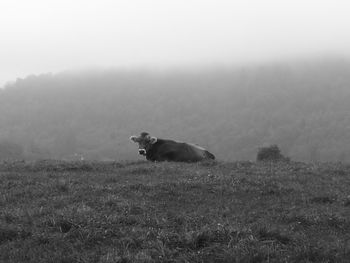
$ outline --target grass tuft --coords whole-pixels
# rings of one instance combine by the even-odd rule
[[[67,193],[70,189],[70,185],[69,181],[64,179],[59,179],[61,180],[57,180],[55,187],[58,192]]]
[[[334,203],[336,201],[336,197],[326,196],[316,196],[318,197],[311,198],[310,201],[311,203],[328,204]]]
[[[259,241],[267,241],[278,242],[284,245],[286,245],[291,242],[291,238],[283,234],[282,234],[277,230],[271,230],[266,227],[263,227],[258,229],[256,234]]]
[[[17,239],[24,239],[29,237],[33,234],[29,231],[26,231],[22,229],[16,229],[12,227],[8,226],[6,227],[0,227],[0,244],[11,241]]]

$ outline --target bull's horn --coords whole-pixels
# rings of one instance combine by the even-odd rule
[[[137,142],[138,138],[138,137],[133,135],[132,137],[131,135],[129,139],[134,142]]]

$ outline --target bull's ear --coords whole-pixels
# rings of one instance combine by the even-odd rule
[[[155,144],[157,142],[157,138],[155,137],[151,137],[150,139],[150,143],[153,144]]]
[[[131,136],[129,139],[134,142],[137,142],[137,136]]]

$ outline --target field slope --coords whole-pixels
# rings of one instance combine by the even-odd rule
[[[37,162],[0,163],[0,262],[97,262],[101,263],[122,262],[350,262],[350,166],[338,164],[226,162],[190,164],[134,162],[79,162],[37,161]]]

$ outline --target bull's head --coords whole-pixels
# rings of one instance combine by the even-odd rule
[[[155,137],[151,137],[148,133],[144,132],[143,132],[139,135],[141,136],[132,136],[131,135],[130,140],[136,143],[138,143],[139,147],[139,154],[141,155],[145,155],[147,154],[147,150],[148,152],[154,143],[155,144],[157,142],[157,138]]]

